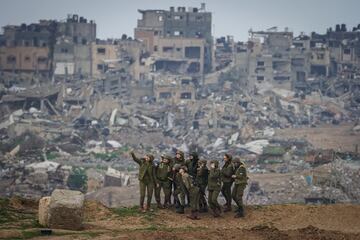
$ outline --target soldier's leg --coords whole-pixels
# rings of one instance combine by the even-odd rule
[[[165,199],[164,204],[165,206],[169,206],[170,205],[171,191],[171,183],[169,182],[165,182],[163,185],[163,189],[165,197],[164,197]]]
[[[243,195],[245,188],[245,186],[239,185],[237,191],[237,197],[236,197],[237,199],[238,211],[236,216],[234,217],[244,217],[244,212],[243,201],[242,197],[243,199]]]
[[[185,206],[185,198],[186,194],[182,191],[181,190],[179,196],[180,204],[181,206]]]
[[[148,208],[150,208],[153,194],[154,188],[154,184],[152,182],[148,182],[150,183],[147,183],[147,204]]]
[[[161,199],[160,197],[161,193],[161,183],[159,186],[155,186],[155,199],[158,204],[160,203]]]
[[[214,191],[213,190],[209,190],[208,193],[208,202],[211,209],[214,209],[215,207],[212,200],[213,198],[213,193]]]
[[[146,187],[144,182],[143,181],[139,181],[140,191],[140,208],[143,208],[144,207],[145,191]]]
[[[212,196],[212,198],[213,204],[215,208],[221,210],[221,208],[219,204],[217,198],[218,200],[218,198],[220,191],[216,190],[215,190]]]
[[[231,187],[232,183],[231,182],[229,183],[223,183],[223,187],[222,187],[221,191],[225,198],[226,202],[226,209],[223,211],[227,211],[231,209]]]

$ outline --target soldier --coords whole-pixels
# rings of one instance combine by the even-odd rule
[[[221,170],[221,177],[223,184],[221,191],[226,200],[224,212],[232,211],[231,210],[231,201],[232,203],[231,189],[233,182],[232,176],[234,173],[234,168],[232,162],[232,156],[229,154],[225,154],[223,158],[225,163]]]
[[[208,161],[204,160],[200,160],[198,163],[196,178],[197,185],[199,186],[199,195],[200,193],[199,200],[199,212],[207,212],[208,210],[206,198],[206,188],[208,184],[208,179],[209,171],[206,165]]]
[[[186,160],[185,164],[188,170],[188,174],[195,178],[197,173],[198,164],[199,158],[197,153],[196,152],[192,152],[189,156],[190,157]]]
[[[221,189],[221,173],[218,166],[219,164],[217,160],[214,160],[210,162],[210,169],[208,179],[208,197],[209,205],[213,212],[213,216],[216,217],[220,217],[221,209],[221,208],[217,200],[219,194]]]
[[[179,165],[183,166],[185,165],[184,152],[180,151],[182,150],[177,150],[176,153],[174,160],[174,164],[181,164]]]
[[[231,177],[235,180],[235,184],[232,193],[232,197],[235,202],[238,206],[237,213],[234,218],[239,218],[244,217],[244,211],[243,202],[242,200],[244,191],[246,187],[248,178],[247,175],[246,169],[244,163],[240,161],[240,159],[236,158],[238,159],[234,159],[234,165],[236,169],[235,174]]]
[[[171,157],[163,155],[162,154],[161,159],[161,160],[159,164],[156,169],[156,177],[158,185],[156,186],[155,191],[155,197],[157,204],[158,208],[162,208],[164,207],[168,208],[170,206],[171,190],[171,186],[172,182],[171,181],[172,169],[170,163],[170,161]],[[161,190],[163,190],[165,196],[164,205],[163,207],[161,204],[161,199],[160,194],[161,196]]]
[[[138,178],[140,186],[140,211],[145,212],[150,209],[154,187],[156,184],[155,168],[153,164],[154,157],[150,154],[146,154],[144,157],[140,159],[136,157],[133,151],[130,153],[134,161],[139,164],[140,168],[139,169],[139,174]],[[144,206],[145,194],[147,191],[147,202],[146,206]]]
[[[185,188],[184,184],[182,180],[182,177],[179,172],[181,165],[179,164],[175,164],[173,167],[173,172],[172,179],[174,187],[173,196],[176,209],[176,213],[183,214],[184,214],[185,196]]]
[[[182,166],[179,171],[182,177],[182,180],[184,183],[185,188],[188,190],[190,198],[191,215],[187,217],[193,220],[199,220],[200,218],[198,217],[199,207],[199,188],[196,184],[192,176],[190,176],[187,172],[187,168],[186,166]]]

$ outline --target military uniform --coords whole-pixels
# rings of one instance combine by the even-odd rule
[[[208,179],[209,171],[206,165],[207,161],[205,160],[200,160],[199,163],[199,167],[197,168],[196,181],[197,184],[199,188],[199,211],[202,212],[206,212],[208,211],[206,197],[206,188],[208,184]]]
[[[219,217],[221,212],[221,208],[217,200],[219,194],[221,189],[221,173],[218,167],[218,161],[211,161],[210,164],[215,164],[215,168],[210,168],[208,179],[208,199],[210,208],[213,210],[214,217]]]
[[[231,211],[231,206],[232,196],[231,189],[233,182],[232,176],[234,173],[234,167],[232,163],[232,156],[228,154],[225,154],[228,160],[225,163],[222,169],[221,170],[221,175],[222,183],[223,183],[221,191],[226,201],[224,212]]]
[[[199,187],[194,184],[194,179],[186,172],[184,172],[182,175],[182,180],[184,184],[185,187],[189,193],[190,199],[191,215],[187,217],[189,217],[191,219],[196,220],[200,218],[198,218],[199,206]],[[186,167],[182,167],[183,171],[188,171]]]
[[[182,177],[179,172],[178,172],[181,166],[179,165],[181,164],[175,164],[173,168],[173,177],[172,177],[174,188],[173,194],[175,206],[176,208],[176,212],[182,214],[184,213],[185,199],[185,195],[186,189],[182,180]]]
[[[188,174],[193,177],[196,177],[198,164],[199,158],[198,159],[198,154],[195,152],[194,152],[190,154],[191,158],[187,160],[186,159],[185,166],[186,166],[188,170]]]
[[[132,151],[131,155],[134,161],[139,164],[140,168],[139,169],[139,173],[138,177],[140,188],[140,205],[141,209],[146,210],[150,207],[151,204],[154,187],[156,184],[155,168],[153,164],[154,157],[151,154],[147,155],[150,159],[150,161],[147,161],[143,158],[137,158],[133,152]],[[145,195],[147,191],[147,204],[145,209],[144,206]]]
[[[156,173],[157,185],[155,189],[155,198],[158,205],[158,207],[162,207],[161,204],[161,199],[160,194],[161,196],[161,190],[163,190],[165,196],[164,205],[166,207],[170,205],[171,191],[172,182],[171,181],[172,168],[170,163],[171,159],[170,158],[166,156],[162,156],[162,158],[166,158],[169,162],[167,163],[166,163],[162,161],[160,163],[156,168]]]
[[[187,165],[185,163],[184,152],[183,152],[179,150],[178,149],[176,153],[176,157],[174,159],[174,164],[180,164],[178,165],[183,166]],[[177,155],[180,155],[179,158]]]
[[[236,170],[234,175],[235,183],[232,193],[232,197],[235,202],[236,203],[238,208],[237,213],[235,217],[243,217],[244,215],[244,211],[243,202],[242,200],[244,191],[247,185],[247,181],[248,179],[246,169],[243,163],[239,161],[239,166]]]

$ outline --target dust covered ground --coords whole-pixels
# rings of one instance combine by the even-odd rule
[[[246,207],[247,216],[243,219],[233,219],[234,213],[225,213],[221,218],[213,219],[209,213],[201,214],[201,220],[196,221],[188,219],[183,215],[178,215],[172,210],[156,210],[145,214],[139,213],[136,207],[128,208],[109,209],[98,203],[91,201],[85,204],[85,222],[83,231],[53,230],[52,236],[41,236],[40,227],[36,221],[36,205],[19,199],[11,199],[9,200],[1,200],[0,221],[0,238],[5,239],[133,239],[248,239],[252,240],[269,239],[297,239],[301,240],[332,239],[360,239],[360,205],[341,204],[329,205],[302,205],[296,204],[284,205],[254,206]]]

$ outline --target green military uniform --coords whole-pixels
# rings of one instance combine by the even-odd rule
[[[172,169],[170,164],[170,160],[167,156],[162,156],[167,159],[168,159],[169,163],[161,162],[156,168],[156,173],[157,185],[155,189],[155,198],[159,208],[160,206],[161,208],[161,200],[160,196],[161,194],[161,190],[163,190],[165,197],[164,203],[165,207],[170,205],[171,191],[171,179]]]
[[[224,210],[224,212],[232,210],[231,209],[231,204],[232,198],[231,193],[231,189],[233,182],[232,176],[234,173],[234,167],[232,163],[232,156],[229,154],[225,154],[228,160],[225,163],[222,169],[221,170],[221,175],[222,183],[223,183],[221,191],[226,201],[226,207]]]
[[[218,161],[211,161],[210,164],[215,164],[215,168],[210,168],[208,179],[208,199],[210,208],[213,210],[214,216],[215,217],[219,217],[221,212],[221,208],[217,200],[219,194],[221,189],[221,173],[218,167]]]
[[[193,181],[192,177],[187,173],[185,172],[182,176],[182,180],[184,184],[185,187],[189,193],[190,198],[191,216],[189,216],[189,218],[194,219],[200,219],[198,218],[199,204],[199,187],[194,184]]]
[[[244,211],[243,202],[242,200],[244,191],[247,185],[247,181],[248,179],[246,169],[243,163],[239,161],[239,166],[236,170],[234,175],[235,183],[232,193],[232,197],[238,207],[237,214],[235,217],[243,217],[244,215]]]
[[[186,166],[188,170],[188,174],[193,177],[196,177],[198,164],[199,158],[198,159],[198,154],[195,152],[194,152],[190,154],[191,158],[186,160],[185,162],[185,166]]]
[[[207,210],[206,192],[206,188],[208,184],[208,179],[209,171],[206,165],[206,160],[200,160],[199,163],[199,167],[197,168],[196,181],[196,182],[199,187],[199,192],[200,196],[199,197],[199,204],[200,212],[207,212],[208,208]]]
[[[174,189],[173,193],[174,201],[176,208],[176,212],[179,213],[183,214],[184,213],[185,199],[185,195],[186,189],[182,180],[182,177],[179,172],[180,166],[179,164],[175,164],[173,168],[174,169],[173,174],[173,178],[172,176],[173,181]]]
[[[139,173],[138,178],[140,186],[140,206],[142,209],[144,205],[145,195],[146,191],[147,193],[147,208],[149,208],[151,204],[154,187],[156,184],[155,167],[154,167],[152,162],[154,158],[152,155],[147,155],[150,159],[150,161],[145,161],[145,159],[141,158],[142,159],[137,158],[133,152],[132,151],[131,155],[134,161],[139,164],[140,168],[139,169]]]

